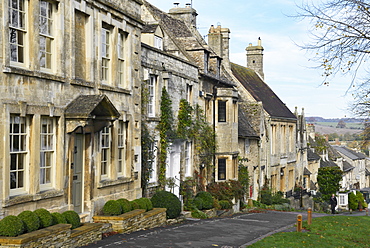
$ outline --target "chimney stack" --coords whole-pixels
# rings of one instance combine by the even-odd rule
[[[246,47],[247,57],[247,67],[253,70],[258,73],[261,77],[263,79],[264,79],[263,64],[263,52],[264,48],[262,47],[262,43],[260,38],[258,38],[258,44],[257,46],[253,46],[251,42],[247,48]]]
[[[184,21],[189,27],[196,28],[196,16],[198,15],[195,9],[194,10],[189,2],[188,4],[187,2],[186,7],[179,7],[179,3],[174,3],[175,7],[171,9],[170,9],[168,14],[177,19]]]

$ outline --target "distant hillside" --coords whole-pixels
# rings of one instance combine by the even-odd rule
[[[364,123],[365,121],[365,119],[361,118],[326,118],[313,116],[311,117],[306,117],[306,122],[310,123],[321,122],[330,122],[337,123],[342,120],[343,121],[346,123]]]
[[[329,126],[319,125],[315,124],[315,132],[321,134],[330,134],[337,133],[338,135],[351,134],[358,134],[362,132],[364,130],[360,129],[356,129],[342,128],[338,128]]]

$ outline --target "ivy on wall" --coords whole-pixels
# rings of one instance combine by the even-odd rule
[[[165,87],[163,87],[162,90],[160,108],[160,119],[159,123],[157,127],[159,131],[160,140],[158,161],[159,167],[158,183],[160,188],[164,189],[166,182],[166,167],[167,153],[169,146],[170,140],[174,137],[173,124],[173,119],[172,102],[168,93]]]

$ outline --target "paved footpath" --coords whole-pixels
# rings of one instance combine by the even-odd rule
[[[166,248],[189,247],[193,248],[212,247],[232,248],[237,247],[245,247],[252,244],[265,237],[277,232],[281,232],[285,230],[292,230],[293,225],[296,223],[297,215],[301,213],[303,220],[307,220],[307,216],[306,212],[286,212],[268,211],[261,213],[248,213],[235,215],[230,217],[202,220],[188,220],[181,224],[150,229],[151,230],[140,231],[129,234],[119,234],[111,236],[87,247],[95,248],[122,247],[154,247]],[[328,215],[326,214],[318,214],[314,213],[312,217],[318,217]],[[359,215],[366,215],[364,212]]]

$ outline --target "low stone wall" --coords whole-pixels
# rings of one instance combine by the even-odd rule
[[[142,209],[137,209],[121,215],[115,216],[93,216],[93,221],[96,223],[110,223],[114,232],[123,233],[128,233],[151,228],[157,227],[166,224],[166,208],[155,208],[147,212]]]
[[[78,247],[86,245],[102,239],[102,233],[110,232],[112,230],[110,225],[105,225],[102,223],[84,223],[82,226],[72,230],[70,229],[71,225],[69,224],[59,224],[21,235],[14,237],[4,237],[0,236],[0,247],[5,248],[24,247],[31,248],[68,247]]]

